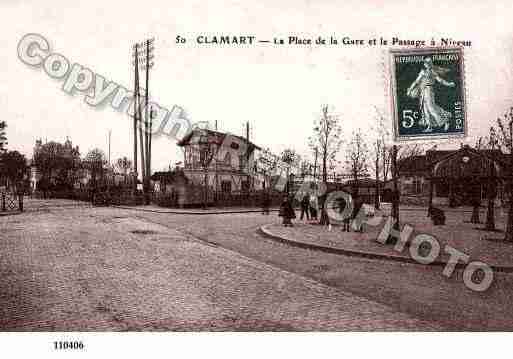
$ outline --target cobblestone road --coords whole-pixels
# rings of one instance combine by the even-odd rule
[[[461,270],[457,270],[450,279],[441,275],[444,268],[343,256],[294,247],[257,235],[257,229],[263,224],[280,222],[276,215],[265,216],[256,214],[191,216],[175,216],[137,212],[137,216],[198,237],[215,244],[230,249],[261,262],[290,271],[365,298],[385,304],[397,311],[404,312],[427,321],[436,322],[451,330],[513,330],[513,307],[510,303],[513,292],[513,273],[495,273],[493,283],[487,291],[480,293],[469,290],[463,283]]]
[[[439,324],[419,319],[402,311],[294,273],[287,268],[271,265],[273,260],[262,260],[233,251],[233,242],[244,245],[257,242],[254,250],[267,257],[266,251],[277,249],[276,244],[266,242],[266,250],[259,249],[262,239],[254,236],[254,226],[272,219],[255,214],[235,215],[192,216],[142,213],[137,211],[106,208],[47,206],[45,210],[0,218],[1,243],[0,260],[0,329],[5,330],[42,330],[46,331],[119,330],[430,330],[442,328]],[[219,238],[223,238],[223,248],[217,245]],[[278,257],[289,252],[275,252]]]

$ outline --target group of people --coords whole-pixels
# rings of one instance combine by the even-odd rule
[[[319,212],[318,197],[314,195],[305,194],[300,201],[300,210],[301,208],[300,220],[304,220],[305,216],[307,221],[317,221]],[[349,204],[352,208],[351,213],[346,215],[342,222],[342,231],[350,232],[350,225],[352,221],[357,215],[362,208],[363,204],[362,200],[358,196],[354,196],[351,205],[342,199],[338,200],[336,205],[340,213],[344,212],[344,211]],[[293,204],[289,196],[285,196],[281,204],[279,212],[279,216],[282,217],[284,226],[293,226],[292,221],[296,216]],[[360,223],[356,223],[357,228],[353,228],[359,232],[363,232],[363,225]]]
[[[316,195],[311,195],[307,193],[302,198],[300,204],[301,213],[300,216],[300,220],[304,220],[305,216],[307,221],[316,221],[318,217],[319,208],[318,207],[318,199]],[[279,216],[283,217],[283,226],[292,226],[291,220],[296,218],[295,211],[293,207],[292,200],[287,196],[285,196],[280,207]]]

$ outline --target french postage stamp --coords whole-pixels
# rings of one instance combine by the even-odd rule
[[[467,127],[466,120],[465,88],[464,81],[463,52],[461,48],[431,48],[427,49],[390,50],[394,128],[396,140],[429,139],[436,137],[458,137],[465,136]]]

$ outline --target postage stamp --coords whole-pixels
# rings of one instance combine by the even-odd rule
[[[464,74],[463,53],[462,48],[431,48],[425,49],[390,50],[392,97],[393,105],[395,140],[429,139],[440,137],[460,137],[465,136],[467,131]]]

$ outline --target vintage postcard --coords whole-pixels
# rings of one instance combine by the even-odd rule
[[[0,355],[5,358],[77,355],[97,357],[248,358],[401,357],[490,357],[510,342],[499,335],[477,341],[465,332],[513,332],[513,4],[512,0],[428,2],[357,0],[304,1],[290,0],[148,0],[136,2],[117,0],[0,0],[0,225]],[[439,334],[460,331],[462,337]]]

